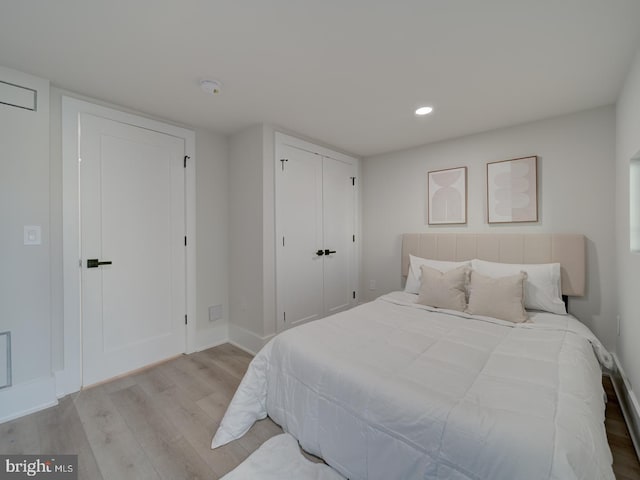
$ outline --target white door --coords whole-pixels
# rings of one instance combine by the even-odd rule
[[[355,233],[356,229],[355,210],[354,164],[336,159],[282,142],[278,147],[276,166],[276,189],[277,305],[278,331],[349,308],[355,304],[354,294],[356,281]]]
[[[86,386],[184,352],[186,340],[185,315],[185,182],[183,160],[185,148],[184,139],[83,113],[80,118],[80,172],[82,291],[82,383]],[[91,260],[110,263],[93,267],[87,263]]]
[[[280,152],[285,160],[276,165],[278,178],[277,202],[277,214],[279,221],[277,244],[278,252],[278,304],[282,310],[279,314],[280,321],[286,328],[323,317],[323,274],[322,193],[322,157],[317,155],[285,144]]]
[[[354,288],[355,234],[355,214],[354,209],[355,195],[353,165],[327,157],[323,157],[323,245],[326,250],[323,261],[324,269],[324,314],[328,315],[350,308],[353,304],[355,296]]]

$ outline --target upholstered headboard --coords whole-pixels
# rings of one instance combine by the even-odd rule
[[[547,263],[561,263],[562,295],[575,296],[585,295],[586,277],[586,251],[584,234],[497,234],[443,233],[408,233],[403,235],[402,250],[402,275],[407,276],[409,267],[409,255],[439,260],[458,261],[470,260],[474,258],[495,262],[528,264]]]

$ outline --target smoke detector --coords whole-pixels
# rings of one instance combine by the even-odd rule
[[[221,91],[221,84],[219,81],[210,79],[204,79],[200,81],[200,86],[203,91],[208,94],[213,95],[218,95]]]

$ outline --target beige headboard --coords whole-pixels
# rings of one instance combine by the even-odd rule
[[[584,234],[503,234],[435,233],[408,233],[403,235],[402,250],[402,275],[406,276],[408,272],[410,255],[439,260],[458,261],[470,260],[474,258],[495,262],[528,264],[545,263],[561,263],[562,294],[570,296],[581,296],[585,295],[586,273],[586,251]]]

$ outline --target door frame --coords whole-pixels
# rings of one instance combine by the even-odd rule
[[[275,254],[275,286],[276,334],[286,329],[283,318],[282,305],[283,300],[278,288],[278,277],[282,275],[277,246],[282,230],[281,220],[278,215],[279,209],[279,199],[278,195],[279,185],[278,168],[281,168],[281,150],[283,146],[289,146],[321,156],[326,157],[352,165],[356,179],[354,187],[354,230],[356,237],[352,262],[353,280],[353,289],[357,292],[354,301],[354,306],[360,302],[360,283],[361,250],[360,246],[362,235],[360,211],[361,200],[360,196],[359,181],[361,177],[361,168],[359,159],[301,139],[281,132],[276,131],[274,140],[274,201],[275,223],[274,236]]]
[[[196,329],[196,246],[195,135],[194,131],[91,103],[63,95],[62,100],[63,233],[64,339],[64,369],[56,373],[56,392],[58,397],[81,390],[82,384],[82,330],[80,241],[79,156],[80,113],[86,113],[183,139],[185,143],[185,155],[190,157],[186,164],[185,189],[185,213],[187,242],[186,251],[186,313],[191,320],[187,323],[185,353],[195,352]]]

